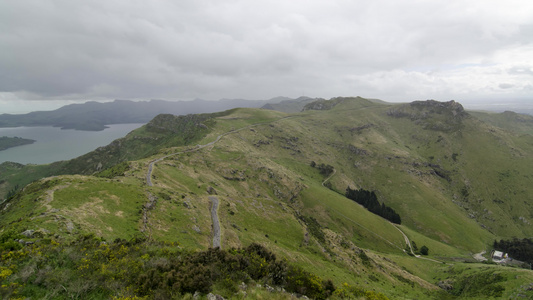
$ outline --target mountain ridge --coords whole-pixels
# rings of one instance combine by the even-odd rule
[[[218,101],[212,101],[197,99],[190,101],[177,101],[153,100],[147,101],[115,100],[111,102],[103,102],[89,101],[82,104],[71,104],[52,111],[42,111],[32,112],[25,114],[0,114],[0,127],[37,126],[48,126],[61,127],[61,129],[70,129],[94,131],[104,130],[106,126],[112,124],[135,123],[145,123],[149,121],[159,114],[164,113],[168,113],[180,115],[217,112],[239,107],[254,107],[258,108],[268,103],[276,103],[284,98],[279,97],[267,100],[222,99]]]

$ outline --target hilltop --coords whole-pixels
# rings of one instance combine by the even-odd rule
[[[489,252],[495,239],[531,236],[532,208],[527,199],[533,192],[527,183],[531,175],[533,136],[515,133],[481,120],[455,102],[420,101],[403,104],[382,103],[358,97],[315,101],[305,104],[302,112],[290,114],[266,109],[240,108],[218,113],[186,116],[160,115],[124,138],[76,160],[49,166],[46,172],[69,174],[40,179],[27,186],[1,205],[0,231],[21,233],[30,229],[29,240],[36,243],[46,238],[65,247],[90,233],[106,242],[144,238],[154,243],[174,243],[181,249],[200,253],[213,245],[212,206],[217,214],[222,250],[241,249],[257,243],[291,264],[298,266],[322,279],[331,279],[339,298],[343,292],[359,297],[386,296],[393,299],[464,297],[469,298],[532,296],[530,287],[533,277],[532,271],[476,262],[471,256],[484,250]],[[375,192],[378,202],[401,215],[401,225],[391,223],[344,196],[347,188]],[[142,268],[163,262],[159,254],[151,254],[144,260],[135,261]],[[3,166],[14,177],[37,168],[17,165]],[[231,281],[226,288],[216,284],[210,289],[227,297],[235,292]],[[4,277],[10,282],[18,282],[23,268],[13,269],[13,275]],[[252,279],[248,281],[272,284],[272,279]],[[40,286],[29,274],[27,285]],[[423,245],[428,256],[418,256]],[[106,295],[121,296],[109,288]],[[93,295],[90,289],[83,289],[84,295]],[[326,295],[327,285],[318,289]],[[87,267],[97,273],[97,265]],[[72,292],[73,284],[64,288]]]

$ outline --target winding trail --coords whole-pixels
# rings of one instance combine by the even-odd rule
[[[444,262],[440,261],[424,257],[423,257],[420,255],[415,254],[414,252],[410,241],[406,234],[395,224],[391,222],[391,226],[392,224],[403,236],[405,240],[405,241],[409,248],[412,255],[417,258],[422,259],[423,259],[438,263],[442,263]],[[406,252],[404,248],[404,252]]]
[[[213,145],[219,141],[223,137],[227,135],[235,133],[243,130],[262,125],[266,125],[286,119],[293,118],[299,116],[287,116],[282,118],[281,118],[268,122],[257,123],[253,124],[237,129],[231,130],[227,132],[217,136],[217,138],[213,141],[203,145],[198,145],[191,149],[179,151],[169,154],[151,161],[149,164],[147,173],[146,177],[146,181],[148,186],[153,186],[151,179],[152,175],[153,169],[156,163],[165,159],[172,156],[185,153],[198,151],[199,150]]]
[[[325,187],[325,183],[330,179],[336,174],[336,169],[333,169],[333,173],[322,182],[322,186]]]
[[[412,246],[409,239],[405,233],[397,226],[395,224],[391,223],[399,232],[403,235],[405,242],[408,246],[412,255],[418,258],[420,258],[420,255],[416,255],[413,250]],[[404,248],[404,252],[406,252],[405,250]]]
[[[220,249],[221,245],[221,234],[220,225],[217,212],[218,211],[219,201],[217,197],[215,196],[209,196],[209,200],[212,202],[211,209],[211,214],[213,226],[213,248],[219,247]]]
[[[219,141],[224,136],[257,126],[270,124],[276,122],[286,119],[296,117],[298,116],[287,116],[269,122],[265,122],[252,124],[241,128],[232,130],[222,134],[218,135],[215,140],[206,144],[202,145],[198,145],[191,149],[179,151],[169,154],[153,160],[149,163],[147,172],[146,177],[146,182],[149,187],[153,186],[152,180],[151,180],[154,167],[156,163],[161,161],[169,157],[185,153],[198,151],[199,150],[213,145]],[[213,248],[221,247],[221,235],[220,224],[218,216],[218,211],[219,201],[216,196],[209,196],[209,200],[212,202],[211,209],[211,214],[213,226]],[[148,225],[148,218],[146,213],[144,217],[145,230],[149,230]],[[149,194],[149,198],[152,198],[151,194]]]
[[[236,132],[237,131],[232,131],[227,133],[217,136],[217,138],[213,141],[204,145],[197,145],[197,147],[191,149],[175,152],[159,158],[151,161],[149,164],[147,173],[146,177],[146,181],[148,186],[153,186],[151,179],[154,165],[158,162],[163,160],[169,157],[184,153],[197,151],[203,148],[213,145],[217,142],[224,136],[230,133]]]

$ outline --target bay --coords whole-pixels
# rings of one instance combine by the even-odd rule
[[[68,160],[82,155],[94,150],[99,147],[107,145],[116,139],[123,137],[133,130],[143,125],[138,124],[120,124],[106,125],[110,127],[102,131],[89,131],[63,130],[57,127],[30,127],[0,128],[0,136],[19,137],[36,140],[36,143],[10,148],[0,152],[0,163],[10,161],[25,164],[45,164],[63,160]]]

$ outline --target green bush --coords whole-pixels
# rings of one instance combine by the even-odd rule
[[[275,254],[261,245],[254,243],[245,248],[234,248],[226,251],[216,248],[195,252],[183,250],[170,243],[149,241],[142,237],[137,237],[130,240],[118,239],[108,243],[92,234],[81,235],[70,243],[61,243],[49,237],[45,242],[22,246],[18,242],[16,248],[6,246],[1,252],[0,271],[2,282],[0,289],[0,298],[20,297],[33,298],[81,298],[96,299],[117,297],[124,298],[146,297],[157,299],[170,299],[197,292],[208,293],[214,290],[225,297],[229,297],[239,290],[238,285],[242,282],[256,282],[283,287],[290,292],[295,292],[317,299],[325,299],[336,289],[331,281],[322,279],[315,275],[290,265],[284,260],[278,260]],[[15,231],[3,233],[0,238],[7,246],[16,235]]]

